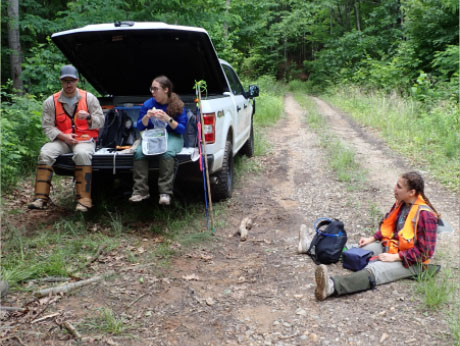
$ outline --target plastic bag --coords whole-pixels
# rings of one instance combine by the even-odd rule
[[[167,132],[166,128],[156,128],[152,129],[146,130],[142,133],[142,151],[144,155],[148,156],[155,155],[159,155],[165,153],[167,150]]]

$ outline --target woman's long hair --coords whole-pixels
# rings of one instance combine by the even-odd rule
[[[416,191],[417,195],[420,194],[433,211],[436,213],[438,220],[440,217],[440,215],[436,210],[429,200],[425,195],[424,190],[424,181],[422,177],[418,172],[414,171],[409,171],[411,172],[404,173],[401,177],[406,180],[407,187],[409,190],[413,190],[412,189]]]
[[[167,102],[168,104],[166,112],[169,115],[173,118],[182,113],[184,105],[177,94],[173,92],[173,85],[169,78],[163,75],[157,77],[153,80],[159,83],[163,89],[168,88],[168,100]]]

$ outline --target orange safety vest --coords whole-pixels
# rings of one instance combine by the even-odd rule
[[[412,206],[408,214],[403,227],[398,233],[398,240],[394,239],[394,232],[397,220],[397,215],[403,203],[401,201],[399,204],[382,222],[380,226],[380,230],[382,235],[382,243],[387,249],[387,253],[397,253],[400,251],[404,251],[413,248],[416,240],[416,235],[420,212],[425,210],[435,214],[433,210],[428,205],[421,195],[418,195],[416,202]],[[427,263],[428,261],[423,262]]]
[[[73,133],[77,134],[77,139],[89,139],[88,136],[92,138],[97,139],[99,133],[99,129],[89,129],[88,121],[85,119],[78,119],[78,117],[73,117],[68,114],[65,110],[61,102],[58,101],[59,96],[61,95],[61,90],[53,95],[54,100],[56,121],[56,126],[61,132],[66,134]],[[89,113],[87,102],[87,92],[81,89],[77,89],[81,97],[79,101],[75,110],[74,115],[78,113],[81,109]]]

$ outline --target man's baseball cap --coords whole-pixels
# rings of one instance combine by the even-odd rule
[[[66,65],[61,68],[60,77],[61,81],[64,78],[69,77],[67,78],[79,79],[77,70],[74,66],[70,65]]]

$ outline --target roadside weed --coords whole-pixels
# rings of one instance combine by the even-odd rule
[[[364,171],[360,168],[359,163],[355,160],[355,156],[353,151],[343,146],[340,141],[336,140],[331,140],[326,146],[328,152],[331,159],[330,164],[333,169],[336,173],[339,181],[348,183],[348,187],[354,189],[362,182],[364,181]],[[323,143],[327,140],[323,139]]]
[[[115,236],[119,236],[122,235],[123,231],[123,224],[121,215],[117,212],[110,212],[108,211],[107,213],[110,219],[110,226],[112,231]]]
[[[327,124],[325,120],[318,111],[316,104],[310,97],[300,92],[296,92],[295,97],[301,106],[307,111],[306,118],[307,124],[315,131],[319,138],[321,145],[325,148],[330,159],[329,164],[334,171],[338,180],[347,184],[347,188],[351,190],[359,189],[362,184],[366,179],[366,172],[355,159],[355,154],[353,150],[345,147],[336,136],[333,135],[327,128]]]
[[[16,228],[7,224],[2,230],[2,254],[1,269],[2,277],[13,287],[19,288],[18,285],[29,280],[52,276],[66,276],[71,272],[82,268],[89,257],[94,256],[100,246],[105,246],[106,252],[118,246],[117,241],[99,233],[88,233],[84,224],[69,219],[59,221],[47,226],[41,226],[33,233],[20,228]]]
[[[269,151],[269,143],[266,139],[263,134],[263,129],[259,129],[258,127],[254,129],[254,155],[257,156],[261,156],[266,155]]]
[[[82,329],[101,331],[99,332],[109,333],[113,335],[120,335],[125,331],[126,327],[122,320],[115,315],[112,309],[108,308],[102,308],[97,310],[96,311],[96,316],[87,319],[79,325]]]
[[[259,156],[266,155],[270,148],[269,142],[264,138],[264,128],[267,127],[272,126],[283,116],[283,95],[285,94],[286,86],[281,83],[276,81],[275,78],[268,76],[263,76],[253,83],[260,87],[260,94],[256,101],[256,111],[253,118],[254,130],[254,152],[255,156]]]
[[[416,278],[416,292],[420,294],[425,306],[430,309],[435,309],[444,304],[450,302],[454,295],[456,287],[456,283],[453,279],[453,273],[448,269],[441,271],[436,275],[428,271],[423,272]]]
[[[424,105],[410,98],[404,99],[395,95],[388,95],[380,93],[365,92],[361,89],[341,86],[341,89],[335,88],[323,97],[347,112],[350,116],[360,123],[377,129],[390,147],[399,152],[411,161],[428,167],[431,172],[445,185],[454,191],[458,191],[458,171],[459,161],[458,150],[460,143],[458,110],[458,104],[446,102],[433,105],[432,104]]]
[[[458,280],[458,275],[450,269],[445,269],[440,271],[437,275],[427,272],[423,272],[416,280],[415,287],[422,300],[424,306],[431,310],[437,310],[442,309],[445,319],[449,325],[451,337],[454,345],[460,345],[460,307],[459,294],[460,284]]]
[[[384,215],[380,210],[376,204],[375,202],[371,202],[369,206],[369,211],[370,217],[372,221],[372,224],[374,227],[375,230],[378,226]]]
[[[457,300],[448,315],[448,322],[450,327],[451,333],[454,343],[454,345],[459,346],[460,346],[460,302]]]

